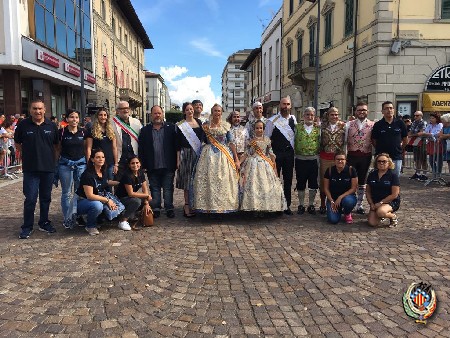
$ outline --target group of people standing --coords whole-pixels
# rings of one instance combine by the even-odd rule
[[[262,116],[263,106],[259,101],[254,104],[252,116],[245,126],[241,126],[239,112],[233,112],[224,122],[222,106],[216,104],[212,107],[209,121],[202,119],[203,104],[199,100],[183,103],[184,120],[174,124],[165,121],[163,109],[157,105],[151,108],[151,122],[143,127],[138,119],[131,117],[128,101],[119,101],[114,118],[106,109],[100,109],[94,114],[91,129],[79,128],[80,113],[74,109],[67,112],[67,126],[58,130],[56,126],[45,118],[45,104],[37,99],[30,104],[30,116],[18,125],[14,140],[23,152],[24,188],[24,222],[19,238],[28,238],[33,230],[35,204],[39,195],[41,209],[38,229],[51,233],[56,231],[48,218],[52,186],[61,183],[61,203],[65,228],[71,228],[77,223],[85,226],[90,235],[98,235],[98,219],[105,210],[123,210],[118,216],[120,230],[130,230],[136,219],[136,212],[142,208],[147,214],[152,206],[155,219],[159,217],[163,208],[168,218],[175,217],[173,200],[174,186],[184,191],[183,216],[190,218],[199,213],[217,214],[241,211],[251,211],[261,215],[268,212],[291,214],[291,192],[294,167],[296,175],[299,203],[297,214],[316,213],[314,202],[320,184],[320,213],[327,214],[330,222],[338,223],[343,212],[346,223],[352,223],[351,213],[355,206],[360,214],[365,212],[362,205],[367,183],[367,200],[370,206],[369,223],[376,226],[382,218],[389,218],[394,226],[397,222],[394,212],[399,207],[399,190],[398,175],[402,149],[406,136],[405,124],[394,118],[392,102],[383,103],[383,119],[374,124],[367,119],[367,104],[359,103],[356,108],[356,119],[347,123],[339,121],[338,109],[331,107],[321,122],[317,121],[314,108],[306,108],[301,122],[297,122],[291,111],[290,97],[281,98],[279,113],[267,119]],[[375,171],[366,179],[372,157],[372,144],[376,151]],[[305,204],[307,183],[309,203]]]

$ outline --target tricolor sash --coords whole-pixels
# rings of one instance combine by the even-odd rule
[[[209,127],[206,123],[203,127],[203,128],[207,137],[211,144],[221,151],[223,155],[225,155],[230,164],[236,172],[238,175],[238,170],[234,161],[228,150],[218,141],[216,140],[209,130]]]
[[[131,126],[127,124],[120,119],[115,116],[113,118],[114,123],[118,126],[132,138],[137,142],[138,142],[138,135]]]
[[[252,146],[258,155],[263,159],[270,164],[273,169],[275,169],[275,165],[269,157],[265,155],[261,148],[258,146],[256,141],[255,140],[251,140],[253,141],[250,141],[250,146]]]
[[[179,122],[178,121],[177,126],[183,134],[187,140],[190,145],[196,153],[198,155],[200,154],[201,148],[201,142],[195,133],[193,129],[189,124],[187,121],[183,120]]]
[[[278,115],[274,118],[273,123],[275,127],[277,127],[282,134],[290,143],[293,149],[294,149],[294,140],[295,136],[294,132],[290,126],[288,120],[284,118],[280,119],[280,115]]]

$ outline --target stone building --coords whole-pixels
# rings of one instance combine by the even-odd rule
[[[88,102],[93,106],[105,106],[113,111],[118,101],[123,100],[128,101],[133,113],[143,119],[145,108],[145,83],[144,60],[144,50],[154,48],[139,18],[132,5],[130,0],[93,0],[93,41],[96,52],[95,65],[97,70],[96,83],[96,92],[89,93]]]
[[[314,103],[316,45],[319,40],[318,108],[325,109],[331,105],[338,107],[343,119],[352,113],[352,106],[360,99],[367,100],[372,118],[380,118],[381,103],[387,100],[393,101],[399,114],[411,114],[417,109],[446,111],[445,102],[450,103],[450,1],[444,0],[419,1],[413,0],[328,0],[304,1],[283,0],[282,67],[282,95],[300,96],[301,103],[297,111]]]

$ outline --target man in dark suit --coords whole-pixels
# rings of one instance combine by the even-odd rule
[[[143,168],[147,171],[152,199],[152,205],[154,212],[154,217],[160,217],[162,199],[161,198],[161,188],[163,192],[164,206],[167,217],[171,218],[175,217],[173,201],[174,185],[174,180],[176,165],[175,127],[173,124],[164,122],[164,113],[160,106],[156,105],[151,108],[151,123],[141,129],[138,140],[138,155],[141,161]]]

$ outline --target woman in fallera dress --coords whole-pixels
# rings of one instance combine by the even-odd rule
[[[241,159],[242,164],[241,169],[240,185],[241,193],[241,205],[240,209],[243,211],[269,212],[281,212],[287,208],[286,202],[283,190],[282,184],[277,175],[275,157],[271,147],[271,141],[268,137],[264,136],[264,123],[260,120],[255,122],[254,127],[254,133],[255,137],[249,142]]]
[[[215,104],[211,109],[211,116],[210,121],[203,124],[203,129],[206,135],[206,143],[203,147],[193,175],[193,197],[192,201],[194,211],[201,213],[228,213],[238,211],[239,206],[238,193],[238,181],[240,164],[230,130],[230,124],[222,120],[222,108],[219,104]]]
[[[189,197],[189,189],[191,185],[192,177],[192,173],[196,161],[200,153],[202,144],[205,142],[205,134],[202,128],[202,124],[200,120],[194,117],[194,108],[190,102],[185,102],[182,109],[185,117],[185,119],[176,124],[176,136],[177,158],[177,165],[176,188],[184,190],[184,197],[185,203],[183,209],[183,215],[188,218],[196,215],[191,209],[192,206]]]

